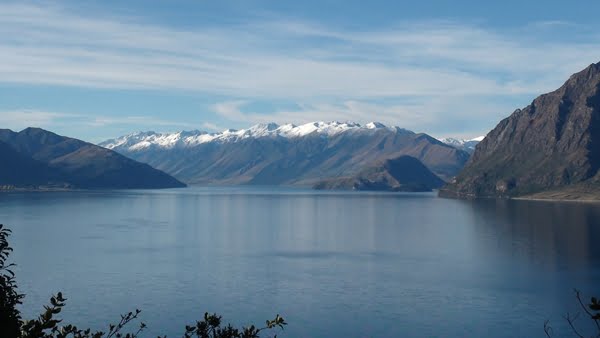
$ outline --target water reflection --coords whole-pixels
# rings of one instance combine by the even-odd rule
[[[167,191],[95,192],[32,194],[0,194],[0,220],[15,229],[13,238],[21,288],[28,294],[24,310],[32,315],[51,293],[62,290],[69,296],[69,306],[64,315],[81,325],[99,325],[114,319],[112,315],[137,306],[144,310],[144,320],[151,324],[148,334],[178,336],[182,327],[209,309],[241,323],[259,322],[277,312],[287,316],[290,323],[285,336],[304,337],[316,332],[329,337],[466,337],[504,337],[508,326],[513,337],[541,337],[541,326],[546,319],[554,320],[557,336],[566,328],[560,316],[574,304],[570,290],[575,287],[600,295],[600,251],[600,206],[588,204],[494,200],[468,201],[440,199],[431,194],[367,194],[243,188],[202,188]]]
[[[478,225],[473,229],[481,233],[478,237],[482,239],[480,248],[497,251],[527,259],[534,263],[552,265],[558,268],[568,268],[572,269],[583,268],[600,262],[600,249],[597,242],[600,237],[600,205],[587,203],[566,203],[531,201],[489,200],[466,202],[472,206],[473,224]]]

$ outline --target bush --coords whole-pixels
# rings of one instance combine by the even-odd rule
[[[139,309],[121,316],[120,321],[116,324],[109,324],[107,332],[95,331],[88,329],[80,329],[73,325],[62,325],[62,320],[56,317],[67,303],[61,292],[51,298],[49,305],[44,306],[45,311],[35,319],[29,320],[23,320],[17,306],[21,304],[25,295],[19,293],[12,268],[14,264],[7,262],[12,249],[7,241],[11,231],[0,224],[0,337],[5,338],[65,338],[69,337],[76,338],[137,338],[146,327],[142,321],[135,332],[123,333],[128,324],[137,319],[141,312]],[[235,328],[229,324],[225,325],[222,322],[222,317],[215,314],[205,313],[204,318],[193,325],[186,326],[183,336],[187,338],[195,337],[204,338],[258,338],[263,334],[278,328],[283,329],[287,324],[283,318],[278,315],[272,320],[267,320],[264,327],[258,328],[253,325],[239,329]]]

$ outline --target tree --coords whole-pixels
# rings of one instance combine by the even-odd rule
[[[11,268],[14,267],[14,264],[9,264],[7,261],[12,249],[9,245],[8,240],[11,231],[0,224],[0,337],[17,337],[19,333],[22,321],[21,316],[16,307],[22,303],[23,295],[18,293],[15,279],[15,275]]]
[[[137,338],[147,326],[141,321],[136,331],[128,333],[122,333],[129,324],[137,319],[142,311],[136,310],[121,316],[120,321],[116,324],[109,324],[107,332],[79,328],[73,325],[62,325],[62,320],[56,317],[66,304],[66,300],[60,292],[56,295],[51,297],[50,304],[45,306],[45,311],[35,319],[29,320],[23,320],[17,306],[21,304],[25,296],[19,293],[14,273],[12,269],[15,265],[7,261],[13,249],[9,246],[8,239],[11,231],[0,224],[0,337],[7,338]],[[205,313],[204,318],[193,325],[187,326],[183,334],[185,338],[260,338],[260,335],[278,328],[283,330],[287,324],[283,318],[278,315],[272,320],[267,320],[264,327],[258,329],[255,325],[238,329],[228,324],[224,326],[221,315]]]

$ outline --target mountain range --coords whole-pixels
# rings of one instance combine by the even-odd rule
[[[3,163],[0,167],[0,184],[4,189],[25,188],[29,189],[54,188],[108,189],[131,188],[161,188],[184,187],[184,184],[170,176],[145,164],[140,163],[125,157],[113,151],[79,140],[61,136],[39,128],[28,128],[22,131],[16,132],[5,129],[0,129],[0,157]]]
[[[198,131],[187,131],[172,133],[141,132],[102,142],[100,146],[113,150],[138,161],[143,162],[172,175],[182,181],[193,184],[246,184],[269,185],[312,185],[326,178],[348,177],[385,160],[405,155],[415,157],[436,175],[447,180],[457,174],[469,158],[469,153],[446,144],[426,134],[414,132],[397,127],[389,127],[376,122],[366,124],[331,122],[315,122],[296,126],[292,124],[259,124],[247,129],[226,131],[219,133],[209,133]]]
[[[600,63],[592,65],[573,75],[557,90],[537,97],[529,106],[514,111],[508,118],[501,121],[477,146],[472,156],[460,174],[449,184],[440,191],[440,195],[458,197],[523,197],[571,199],[600,199]]]
[[[49,187],[68,188],[158,188],[186,186],[182,182],[200,184],[302,185],[323,188],[394,190],[427,190],[439,187],[441,179],[450,182],[440,189],[440,196],[473,198],[480,197],[513,197],[579,199],[600,199],[600,62],[573,75],[557,90],[537,97],[529,106],[516,110],[484,137],[467,140],[449,138],[438,140],[428,135],[374,122],[363,125],[347,122],[316,122],[299,125],[258,124],[247,129],[208,133],[195,130],[172,133],[139,132],[103,142],[98,146],[36,128],[28,128],[20,132],[0,129],[0,155],[4,163],[0,168],[0,188],[22,187],[29,188]]]

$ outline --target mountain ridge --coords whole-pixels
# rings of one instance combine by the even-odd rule
[[[578,185],[586,187],[588,197],[600,179],[600,63],[591,65],[579,72],[574,74],[559,88],[553,91],[539,96],[527,107],[515,110],[510,116],[502,120],[477,146],[475,151],[460,174],[449,184],[440,191],[440,195],[454,197],[513,197],[532,196],[542,198],[545,192],[553,191],[552,196],[559,196],[563,190],[565,198],[571,199],[576,197]],[[600,190],[596,189],[598,198]]]
[[[371,122],[364,125],[352,122],[341,122],[335,121],[327,122],[320,121],[297,125],[289,123],[281,125],[272,122],[268,123],[260,123],[245,129],[227,129],[221,132],[211,133],[197,130],[166,133],[160,133],[152,131],[142,131],[104,141],[98,144],[108,149],[112,149],[127,146],[132,150],[141,149],[152,145],[157,147],[168,148],[193,146],[204,143],[217,142],[237,142],[249,138],[265,138],[272,137],[297,138],[314,134],[326,136],[333,136],[347,132],[371,132],[382,129],[410,133],[414,132],[395,126],[390,127],[378,122]]]
[[[351,190],[409,192],[428,192],[441,187],[445,182],[434,174],[417,159],[411,156],[404,155],[399,157],[385,160],[368,168],[363,169],[356,175],[352,177],[344,177],[322,181],[313,186],[314,189],[321,190]]]
[[[62,136],[43,129],[30,127],[18,132],[7,129],[0,129],[0,155],[4,162],[0,177],[0,185],[31,188],[42,187],[75,188],[84,189],[159,188],[182,187],[186,185],[168,175],[147,165],[125,157],[113,151],[76,139]]]
[[[211,134],[199,131],[170,133],[140,132],[103,142],[99,144],[136,160],[147,163],[172,175],[183,181],[194,184],[248,184],[301,185],[310,186],[323,179],[351,175],[379,161],[404,155],[415,156],[438,176],[449,179],[460,170],[469,157],[468,153],[445,144],[427,134],[417,133],[398,127],[391,127],[375,122],[362,125],[355,122],[311,122],[298,126],[291,124],[259,124],[239,131],[230,130]]]

